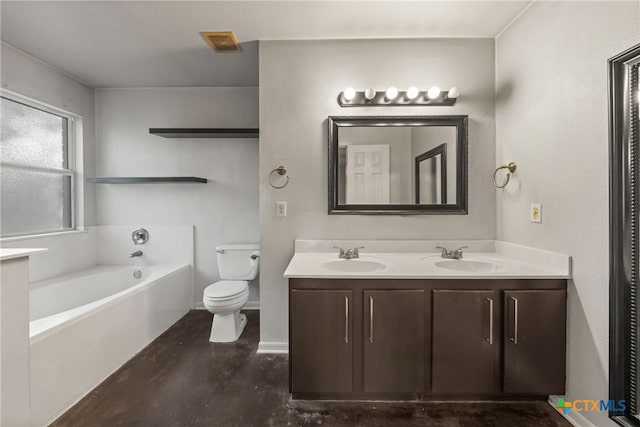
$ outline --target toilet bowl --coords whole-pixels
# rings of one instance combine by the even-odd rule
[[[206,287],[203,294],[203,303],[205,308],[214,315],[212,323],[210,342],[229,342],[236,341],[240,336],[247,322],[247,317],[239,312],[249,299],[249,291],[248,282],[257,276],[259,265],[259,244],[232,244],[217,247],[217,259],[221,280]]]

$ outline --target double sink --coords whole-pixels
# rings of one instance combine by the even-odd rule
[[[495,260],[482,260],[470,258],[454,259],[443,259],[436,255],[421,257],[420,263],[428,263],[428,266],[451,271],[483,273],[496,273],[509,271],[509,265],[505,263]],[[334,272],[357,273],[363,273],[381,271],[385,270],[390,266],[391,262],[381,258],[363,256],[356,259],[344,259],[325,261],[320,264],[321,268]]]

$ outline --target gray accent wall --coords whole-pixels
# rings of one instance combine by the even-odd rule
[[[568,286],[568,382],[566,399],[608,399],[609,290],[608,241],[608,158],[607,59],[638,43],[640,34],[640,2],[536,2],[497,39],[497,103],[496,107],[497,163],[518,162],[517,180],[503,191],[498,191],[497,206],[498,239],[573,256],[573,277]],[[581,424],[580,415],[596,426],[614,425],[604,412],[593,411],[576,414],[573,410],[568,417]],[[542,203],[542,224],[534,224],[529,221],[530,203]]]
[[[293,254],[295,239],[494,239],[496,235],[495,216],[495,190],[490,181],[495,160],[494,39],[417,39],[298,41],[260,41],[260,202],[262,259],[260,276],[261,322],[261,343],[287,343],[288,337],[287,282],[282,275]],[[327,116],[334,115],[469,115],[469,215],[372,216],[350,215],[328,215],[328,152]],[[337,95],[349,85],[361,91],[370,86],[381,91],[392,85],[403,91],[412,84],[424,89],[437,85],[443,89],[458,86],[462,94],[454,107],[364,107],[342,108],[337,104]],[[288,166],[289,185],[281,190],[272,189],[267,180],[270,171],[281,164]],[[276,217],[276,204],[280,200],[288,203],[288,217]]]

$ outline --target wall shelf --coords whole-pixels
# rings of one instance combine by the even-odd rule
[[[209,181],[205,178],[193,177],[94,177],[90,178],[86,178],[86,182],[102,184],[134,184],[157,183],[206,183]]]
[[[149,128],[149,133],[155,135],[167,138],[258,138],[259,134],[259,128]]]

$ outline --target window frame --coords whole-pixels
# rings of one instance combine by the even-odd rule
[[[77,140],[78,126],[81,122],[81,117],[68,111],[55,107],[32,98],[4,89],[0,89],[0,97],[35,109],[67,119],[67,145],[66,149],[67,153],[67,168],[55,168],[35,166],[11,162],[5,162],[0,159],[0,168],[7,168],[26,171],[52,173],[61,176],[70,176],[70,188],[69,197],[71,198],[70,205],[70,227],[66,227],[49,230],[35,230],[32,232],[8,234],[0,234],[0,241],[25,237],[63,233],[79,230],[77,222],[78,214],[77,210],[78,188],[77,182],[78,172],[78,167],[76,144]]]

